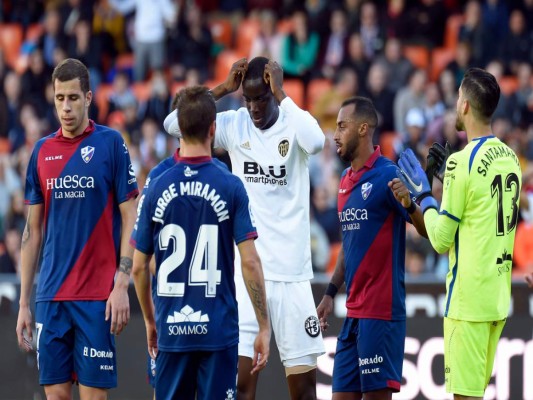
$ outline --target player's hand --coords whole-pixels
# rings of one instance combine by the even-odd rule
[[[119,335],[128,323],[130,318],[130,309],[128,292],[126,286],[125,288],[120,285],[115,284],[115,285],[106,303],[105,320],[107,321],[111,316],[111,327],[110,331],[112,334]]]
[[[409,190],[405,184],[398,178],[394,178],[387,184],[393,193],[396,200],[401,203],[404,208],[411,206],[412,201]]]
[[[148,352],[151,358],[155,360],[157,356],[158,352],[157,339],[157,332],[156,327],[154,323],[150,324],[146,324],[146,330],[147,340]]]
[[[242,58],[234,63],[231,68],[229,73],[224,83],[224,86],[227,93],[235,92],[239,88],[241,84],[248,67],[248,62],[246,58]]]
[[[330,325],[327,321],[328,316],[333,312],[333,298],[328,295],[324,295],[320,303],[317,308],[317,314],[319,319],[320,325],[322,331],[326,331]]]
[[[402,152],[398,161],[399,168],[397,171],[398,178],[403,182],[410,192],[415,201],[420,202],[423,198],[431,195],[431,187],[424,171],[419,161],[411,149],[408,149]]]
[[[252,362],[252,367],[251,373],[252,375],[258,372],[264,368],[267,364],[269,356],[270,338],[270,328],[265,330],[260,330],[254,342],[254,354]]]
[[[16,329],[17,338],[19,347],[24,351],[29,352],[33,350],[33,346],[32,343],[33,339],[32,322],[32,315],[30,310],[28,306],[20,307],[19,310]]]
[[[286,96],[283,90],[283,71],[280,65],[275,61],[271,60],[265,65],[264,72],[264,80],[270,87],[271,91],[278,101],[279,104]]]
[[[427,164],[425,172],[431,187],[432,185],[433,176],[437,177],[442,183],[443,181],[446,164],[448,158],[451,153],[451,147],[447,141],[444,147],[438,143],[433,143],[429,150],[427,158]]]

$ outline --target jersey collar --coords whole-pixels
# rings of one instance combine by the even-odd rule
[[[174,155],[176,162],[182,162],[192,164],[199,164],[207,162],[210,162],[212,159],[212,157],[208,156],[187,157],[183,157],[179,155],[179,148]]]
[[[479,140],[483,140],[481,139],[485,140],[493,138],[495,138],[495,135],[491,134],[487,134],[489,135],[477,137],[472,139],[472,141]]]
[[[91,134],[95,129],[95,124],[93,120],[89,119],[89,124],[81,135],[79,135],[73,138],[68,138],[64,136],[62,131],[62,127],[60,127],[56,133],[55,138],[71,142],[75,142],[81,140]]]
[[[355,171],[351,168],[349,169],[348,174],[349,179],[354,183],[358,181],[365,172],[373,168],[374,164],[381,155],[380,145],[376,145],[378,146],[374,146],[374,151],[365,163],[359,170]]]

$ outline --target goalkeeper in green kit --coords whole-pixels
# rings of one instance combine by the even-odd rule
[[[456,126],[457,131],[466,131],[468,143],[463,150],[447,156],[446,152],[438,151],[438,157],[446,157],[443,184],[442,203],[440,207],[432,195],[428,177],[410,148],[403,153],[398,162],[400,169],[399,177],[422,208],[426,229],[433,248],[439,253],[449,252],[449,270],[446,280],[446,297],[444,315],[445,382],[447,392],[454,394],[454,399],[482,399],[491,376],[497,344],[506,320],[510,306],[512,255],[518,217],[519,198],[522,174],[517,156],[510,148],[491,133],[491,118],[500,98],[500,89],[494,77],[483,69],[473,68],[466,72],[458,92]],[[429,161],[428,175],[437,174]]]

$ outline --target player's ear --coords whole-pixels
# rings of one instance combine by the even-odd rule
[[[214,120],[210,126],[208,136],[209,134],[209,138],[212,140],[214,139],[216,128],[216,120]]]
[[[92,101],[93,94],[92,91],[89,90],[86,94],[86,107],[87,109],[90,105]]]

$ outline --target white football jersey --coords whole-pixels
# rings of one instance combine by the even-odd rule
[[[319,152],[324,146],[325,137],[316,120],[307,112],[300,109],[288,96],[281,102],[279,117],[275,124],[267,130],[260,130],[254,126],[246,108],[218,113],[216,121],[215,147],[221,147],[228,151],[232,164],[232,172],[242,180],[248,193],[255,223],[259,237],[255,244],[262,262],[265,280],[282,281],[299,281],[312,279],[313,275],[311,261],[310,238],[310,189],[308,165],[309,155]],[[242,274],[238,252],[236,252],[236,274]]]

